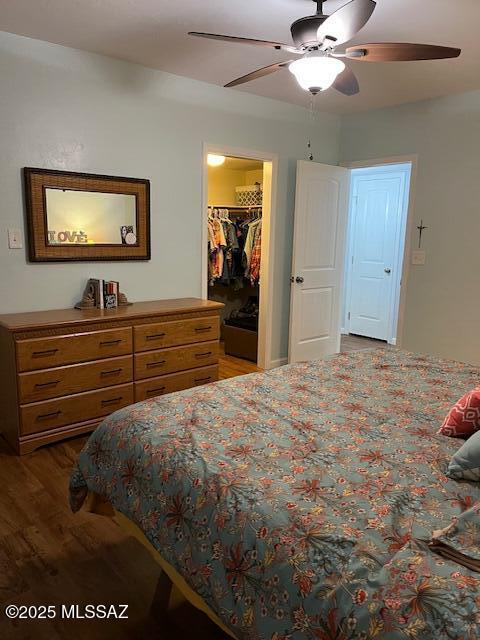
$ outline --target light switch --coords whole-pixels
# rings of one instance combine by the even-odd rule
[[[416,250],[412,252],[412,264],[415,265],[425,265],[426,263],[426,251],[422,250]]]
[[[23,248],[22,232],[18,229],[8,229],[8,241],[10,249],[19,249]]]

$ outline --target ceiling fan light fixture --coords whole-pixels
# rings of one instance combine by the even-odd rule
[[[225,162],[226,161],[226,157],[222,155],[215,154],[209,153],[207,157],[207,164],[211,167],[217,167],[222,166]]]
[[[359,93],[360,89],[355,73],[337,58],[345,58],[365,62],[393,62],[457,58],[461,52],[459,48],[410,43],[390,43],[380,42],[347,46],[345,53],[336,53],[336,47],[351,42],[357,34],[368,22],[376,8],[378,0],[339,0],[342,6],[332,13],[325,15],[322,8],[326,0],[313,0],[317,5],[317,14],[300,18],[291,25],[291,33],[294,46],[280,42],[202,32],[188,32],[193,36],[232,43],[245,44],[285,51],[305,57],[297,60],[289,60],[273,63],[239,77],[224,86],[229,88],[239,86],[288,68],[295,75],[300,87],[314,95],[331,87],[345,96],[353,96]]]
[[[305,90],[315,94],[325,90],[331,87],[337,77],[345,68],[345,64],[339,59],[328,56],[309,56],[297,60],[289,65],[289,69],[295,76],[299,85]]]

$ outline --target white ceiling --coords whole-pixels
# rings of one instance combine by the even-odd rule
[[[309,0],[0,0],[0,30],[6,31],[138,63],[211,83],[222,84],[262,66],[285,59],[287,54],[273,50],[204,40],[187,36],[187,31],[194,30],[290,42],[289,25],[297,18],[313,13],[316,6]],[[461,59],[407,63],[372,63],[350,62],[360,80],[361,94],[349,98],[330,90],[318,96],[318,110],[347,112],[403,103],[480,88],[480,0],[377,0],[378,5],[373,17],[354,42],[391,41],[417,42],[462,47]],[[285,70],[230,91],[246,91],[306,106],[309,100],[288,71]],[[323,9],[329,13],[346,0],[329,0]]]

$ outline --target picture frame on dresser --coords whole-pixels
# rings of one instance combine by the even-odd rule
[[[25,167],[23,171],[28,244],[28,255],[31,262],[125,261],[130,260],[145,261],[151,259],[150,209],[150,180],[143,179]]]

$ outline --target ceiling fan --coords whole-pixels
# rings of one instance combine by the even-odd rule
[[[409,61],[455,58],[461,54],[461,49],[433,45],[402,43],[379,43],[350,46],[343,52],[337,52],[337,47],[351,40],[366,24],[374,12],[376,5],[375,0],[352,0],[329,16],[323,13],[323,5],[326,0],[313,0],[318,7],[315,15],[300,18],[290,26],[294,45],[277,42],[199,32],[188,32],[192,36],[242,44],[247,44],[279,50],[303,56],[300,58],[272,64],[245,75],[224,86],[233,87],[287,68],[295,75],[300,86],[315,95],[333,86],[337,91],[348,96],[359,93],[359,85],[355,74],[341,59],[372,62]]]

